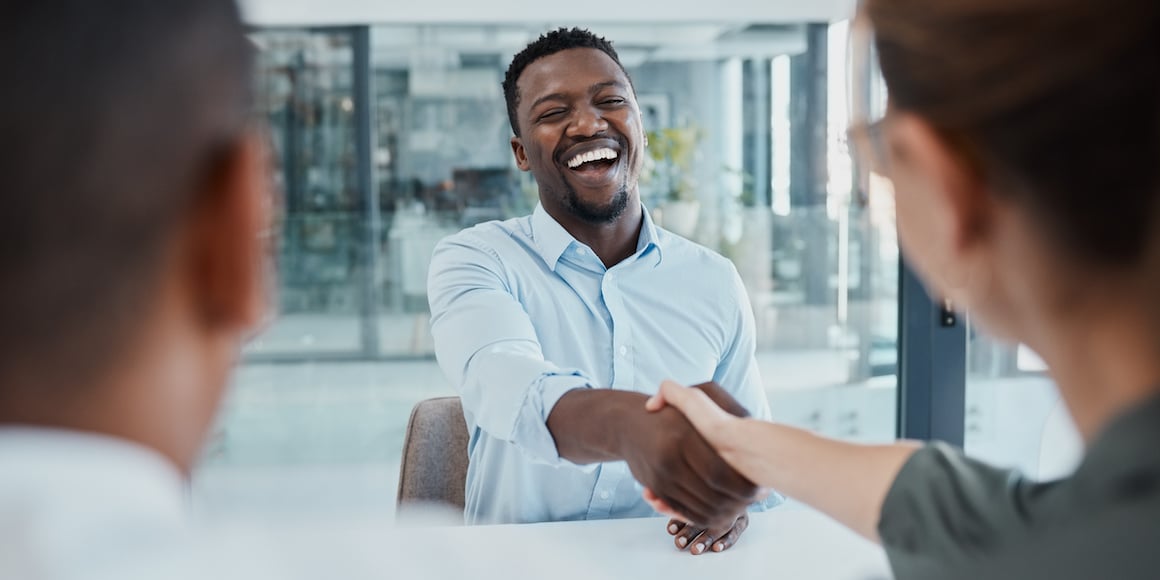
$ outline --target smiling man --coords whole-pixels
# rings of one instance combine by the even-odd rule
[[[528,217],[479,225],[443,240],[434,253],[429,282],[433,333],[440,365],[460,391],[470,434],[466,510],[467,523],[531,522],[649,516],[656,514],[641,497],[641,484],[683,507],[694,523],[670,522],[677,546],[697,554],[730,548],[748,524],[746,508],[771,506],[778,498],[755,504],[761,491],[723,462],[676,412],[646,413],[644,403],[666,377],[696,385],[733,413],[768,418],[769,412],[754,358],[754,326],[749,303],[735,268],[723,257],[655,226],[641,205],[637,186],[647,143],[632,83],[609,42],[584,30],[562,28],[544,35],[514,57],[503,83],[518,168],[532,173],[539,187],[540,206]]]

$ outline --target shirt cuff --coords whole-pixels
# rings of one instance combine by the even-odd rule
[[[769,496],[765,499],[750,505],[748,511],[752,513],[765,512],[781,505],[785,502],[785,497],[775,491],[771,490]]]
[[[555,467],[568,466],[580,468],[586,471],[594,470],[598,464],[580,466],[559,456],[555,440],[547,426],[548,417],[559,400],[568,392],[577,389],[594,387],[578,370],[564,370],[559,372],[542,375],[535,386],[530,389],[515,424],[514,440],[527,457],[535,463]]]

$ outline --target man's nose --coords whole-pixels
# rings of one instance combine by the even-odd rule
[[[608,123],[604,118],[602,112],[598,108],[590,106],[577,108],[572,122],[568,128],[568,136],[576,138],[585,138],[600,135],[607,131],[608,127]]]

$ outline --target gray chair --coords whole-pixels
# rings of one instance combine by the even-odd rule
[[[404,442],[398,489],[398,506],[401,513],[408,504],[439,504],[462,511],[465,503],[464,493],[468,462],[467,448],[469,439],[460,397],[442,397],[421,401],[414,407],[409,420]]]

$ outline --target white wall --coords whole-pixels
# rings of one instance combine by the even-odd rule
[[[560,23],[663,22],[781,22],[832,21],[850,17],[854,0],[632,0],[613,3],[559,2],[538,0],[240,0],[247,22],[260,26],[325,25],[398,23],[479,23],[528,22]]]

